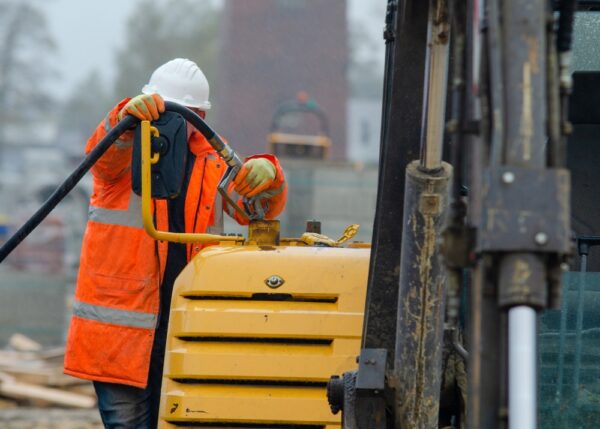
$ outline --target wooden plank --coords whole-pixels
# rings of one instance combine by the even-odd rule
[[[57,361],[57,363],[63,362],[64,354],[64,347],[55,347],[53,348],[45,349],[38,352],[9,350],[0,350],[0,362],[13,360],[21,362],[24,361],[42,361],[46,362]]]
[[[38,359],[34,353],[26,352],[21,352],[10,350],[0,350],[0,363],[21,362],[36,360]]]
[[[3,381],[0,385],[0,394],[12,398],[18,399],[39,400],[54,404],[76,408],[91,408],[95,406],[96,402],[95,398],[88,396],[70,392],[66,392],[62,390],[13,381]]]
[[[46,368],[35,368],[19,367],[7,366],[2,368],[3,375],[4,374],[10,375],[14,381],[38,385],[47,385],[49,380],[52,375],[50,369]]]
[[[62,365],[64,359],[65,349],[64,347],[55,347],[51,348],[45,349],[37,353],[37,358],[46,361],[56,361]]]
[[[18,402],[13,400],[6,399],[0,398],[0,409],[17,408],[18,406]]]
[[[15,350],[25,352],[38,352],[42,350],[42,346],[37,342],[26,336],[18,333],[15,333],[10,337],[9,342],[9,346]]]
[[[10,366],[2,367],[0,366],[3,372],[13,376],[17,381],[25,383],[55,387],[60,387],[76,385],[87,383],[87,381],[69,376],[63,373],[62,367],[44,367]]]

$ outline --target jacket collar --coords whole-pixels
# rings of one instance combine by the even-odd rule
[[[208,142],[204,136],[198,131],[194,130],[191,135],[189,139],[188,144],[190,150],[193,154],[197,156],[213,150],[212,146]]]

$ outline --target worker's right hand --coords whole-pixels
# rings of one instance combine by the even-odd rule
[[[273,183],[277,173],[276,168],[270,160],[258,157],[247,160],[242,166],[238,174],[234,179],[234,188],[237,193],[247,198],[251,198],[260,193],[268,189]]]
[[[121,121],[125,115],[131,115],[141,120],[146,120],[150,121],[158,119],[161,113],[164,112],[165,108],[164,102],[161,96],[157,94],[142,94],[133,98],[128,102],[125,105],[118,113],[118,120]]]

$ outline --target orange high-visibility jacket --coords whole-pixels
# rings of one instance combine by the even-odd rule
[[[124,384],[144,388],[147,384],[151,352],[159,308],[159,288],[164,271],[167,253],[167,243],[152,240],[143,229],[141,215],[141,199],[131,191],[131,166],[133,140],[117,140],[92,169],[94,187],[90,202],[88,222],[83,241],[79,272],[65,354],[65,373],[85,379]],[[188,142],[189,149],[196,156],[186,195],[184,212],[186,232],[215,232],[222,220],[222,203],[217,191],[217,186],[227,166],[199,132],[194,132]],[[275,164],[277,171],[266,218],[272,219],[282,211],[286,202],[287,189],[282,170],[277,160],[272,155],[257,155],[267,158]],[[117,114],[129,99],[125,99],[114,108],[101,123],[87,142],[86,153],[90,152],[95,146],[117,122]],[[154,215],[158,230],[168,230],[167,205],[166,200],[154,200]],[[201,250],[200,246],[188,245],[188,261]]]

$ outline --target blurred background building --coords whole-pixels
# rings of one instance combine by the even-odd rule
[[[327,114],[332,142],[332,159],[344,159],[346,154],[346,104],[348,96],[346,73],[348,62],[346,4],[345,0],[247,0],[242,2],[226,1],[219,36],[221,47],[218,61],[220,89],[215,104],[218,110],[217,128],[222,130],[244,155],[266,151],[266,136],[270,130],[272,117],[279,105],[295,97],[298,92],[306,91]]]

